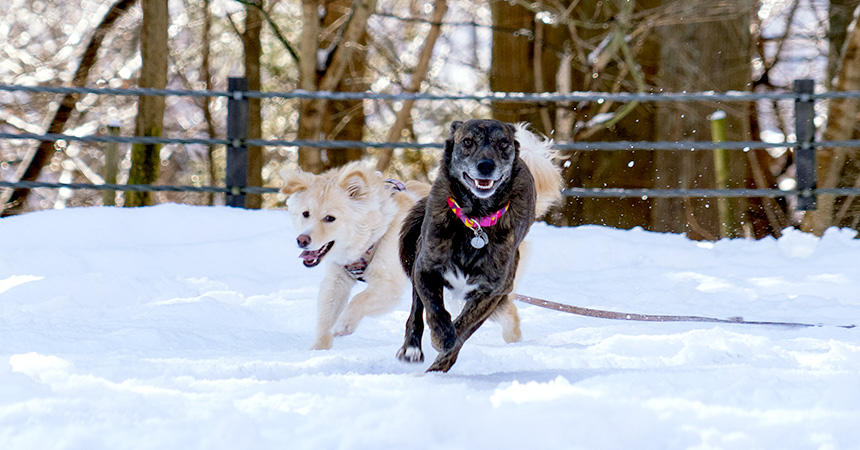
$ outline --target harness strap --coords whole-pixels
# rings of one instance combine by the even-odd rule
[[[349,275],[355,280],[364,282],[366,281],[363,276],[373,256],[375,245],[374,243],[364,254],[364,255],[357,260],[344,266],[344,268]]]

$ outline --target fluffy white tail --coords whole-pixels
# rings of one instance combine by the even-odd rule
[[[552,148],[552,139],[543,139],[528,130],[526,122],[515,124],[516,132],[515,136],[520,145],[520,155],[534,178],[537,197],[536,206],[536,217],[541,217],[548,211],[550,207],[561,199],[562,180],[560,168],[555,165],[554,160],[557,154]]]

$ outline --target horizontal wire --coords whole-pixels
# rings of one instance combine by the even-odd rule
[[[664,150],[741,150],[794,147],[798,146],[799,142],[727,141],[723,142],[701,141],[597,141],[593,142],[575,142],[553,143],[552,147],[558,150],[587,151]],[[106,143],[180,144],[223,145],[230,145],[231,140],[218,138],[181,138],[138,136],[88,135],[81,136],[52,133],[9,133],[1,132],[0,139],[51,141],[72,141]],[[236,140],[235,145],[258,146],[331,148],[391,148],[440,149],[444,147],[444,143],[381,142],[346,140],[287,140],[265,139]],[[813,141],[808,144],[814,147],[860,147],[860,140],[836,140],[832,141]]]
[[[719,197],[732,198],[768,197],[785,197],[803,195],[819,195],[860,196],[860,188],[822,188],[806,191],[770,189],[637,189],[615,188],[568,188],[561,191],[562,195],[566,197],[595,198],[659,198],[682,197],[709,198]],[[61,183],[30,181],[9,182],[0,180],[0,187],[33,189],[40,188],[84,190],[100,190],[146,192],[189,192],[247,194],[270,194],[279,192],[279,188],[247,186],[243,187],[191,186],[155,185],[88,184],[84,183]]]
[[[256,187],[252,186],[238,187],[199,186],[153,185],[144,185],[136,184],[132,185],[116,184],[61,183],[30,181],[9,182],[0,180],[0,187],[32,189],[40,188],[59,189],[86,190],[128,191],[139,192],[187,192],[210,193],[255,194],[266,194],[279,192],[279,188],[265,187]]]
[[[860,188],[819,188],[806,191],[771,189],[639,189],[617,188],[568,188],[561,191],[564,197],[601,198],[666,198],[677,197],[714,198],[718,197],[733,198],[780,197],[822,195],[853,196],[860,196]]]
[[[809,101],[819,99],[850,98],[860,98],[860,91],[838,91],[808,94],[791,92],[764,92],[760,93],[740,91],[719,92],[707,91],[702,92],[614,93],[585,91],[566,93],[555,93],[494,92],[479,94],[382,93],[366,91],[358,92],[342,92],[295,90],[287,92],[192,90],[137,88],[101,88],[9,85],[0,84],[0,91],[16,92],[71,94],[121,95],[132,96],[175,96],[257,98],[352,100],[371,99],[395,101],[402,100],[425,100],[430,101],[459,100],[507,102],[603,102],[607,101],[622,102],[720,101],[791,100]]]

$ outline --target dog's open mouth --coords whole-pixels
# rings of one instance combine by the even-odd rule
[[[306,250],[301,252],[300,256],[303,260],[303,264],[307,267],[313,267],[319,264],[325,255],[329,252],[333,245],[335,241],[331,241],[316,250]]]
[[[475,188],[481,191],[490,191],[494,187],[497,180],[489,179],[473,178],[464,172],[464,176],[468,181],[472,182]]]

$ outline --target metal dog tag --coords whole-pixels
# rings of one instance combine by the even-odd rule
[[[480,229],[475,230],[475,235],[470,242],[473,247],[477,249],[483,248],[489,241],[488,237],[484,231]]]

